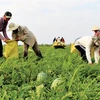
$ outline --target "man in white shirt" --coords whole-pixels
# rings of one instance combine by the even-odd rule
[[[92,48],[96,48],[94,50],[94,55],[95,63],[98,63],[99,61],[99,53],[100,41],[100,37],[90,36],[86,36],[76,39],[74,44],[75,44],[76,49],[80,52],[81,56],[84,61],[88,61],[89,64],[92,64],[93,63],[91,59],[91,52]]]

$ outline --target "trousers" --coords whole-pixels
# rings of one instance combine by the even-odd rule
[[[0,40],[0,57],[4,56],[3,55],[3,47],[1,39]]]
[[[79,46],[75,46],[78,51],[80,52],[81,56],[84,61],[87,61],[85,48],[83,46],[77,45]]]
[[[40,50],[37,42],[35,42],[34,47],[33,45],[32,49],[35,53],[37,57],[38,55],[38,57],[43,58],[43,57]],[[25,43],[24,44],[24,53],[23,57],[27,57],[28,55],[28,51],[29,45]]]

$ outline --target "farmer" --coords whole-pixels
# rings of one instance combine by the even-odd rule
[[[6,12],[5,13],[3,17],[0,17],[0,32],[2,32],[3,33],[3,36],[0,34],[0,57],[3,57],[3,46],[2,46],[2,41],[1,40],[3,40],[4,42],[6,42],[6,40],[9,40],[9,37],[7,36],[6,28],[7,28],[8,22],[11,19],[12,16],[12,13],[8,11]],[[3,37],[4,36],[4,37]]]
[[[97,26],[96,26],[92,28],[92,31],[94,31],[94,36],[98,37],[99,35],[100,37],[100,28]],[[99,55],[100,53],[100,48],[99,50]]]
[[[97,26],[96,26],[92,28],[92,31],[94,31],[94,36],[98,36],[96,37],[100,36],[100,28]]]
[[[63,43],[65,43],[65,41],[63,37],[59,40]]]
[[[89,62],[87,63],[92,64],[93,63],[91,59],[91,54],[90,56],[91,52],[91,51],[94,47],[94,53],[93,51],[94,55],[95,63],[98,63],[99,59],[99,51],[100,41],[100,37],[90,36],[86,36],[79,38],[75,40],[75,46],[78,51],[79,51],[81,56],[83,60]]]
[[[12,31],[12,38],[17,40],[18,41],[22,41],[24,44],[24,53],[23,57],[27,59],[28,57],[28,50],[29,46],[31,46],[36,55],[39,57],[39,61],[41,57],[42,59],[42,55],[39,48],[36,38],[32,32],[25,26],[18,25],[14,23],[10,23],[9,26],[9,27],[8,31]]]
[[[58,37],[57,40],[58,43],[62,42],[60,41],[60,37]]]
[[[56,36],[55,38],[54,36],[53,43],[56,42],[57,42]]]

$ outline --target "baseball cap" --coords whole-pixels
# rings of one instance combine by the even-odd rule
[[[8,11],[6,11],[4,15],[7,17],[5,18],[11,18],[12,17],[12,13]]]

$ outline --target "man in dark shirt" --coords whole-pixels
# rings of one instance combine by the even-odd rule
[[[8,11],[6,12],[5,13],[3,17],[0,17],[0,32],[2,32],[3,33],[3,36],[0,34],[0,57],[2,57],[3,56],[3,45],[2,45],[2,41],[1,40],[6,41],[6,40],[9,40],[9,37],[7,36],[6,28],[7,28],[8,22],[12,16],[12,13]],[[4,36],[4,37],[3,37]]]

